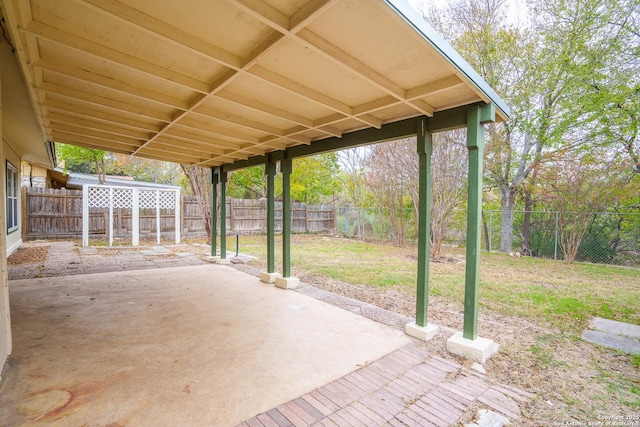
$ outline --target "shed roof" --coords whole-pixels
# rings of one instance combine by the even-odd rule
[[[171,185],[148,182],[138,181],[130,177],[105,176],[105,185],[117,187],[143,188],[152,189],[158,189],[177,190],[181,188],[180,186]],[[69,189],[82,189],[84,184],[96,185],[100,184],[98,175],[76,173],[78,172],[68,172],[65,187]],[[61,168],[56,168],[56,172],[62,172]]]
[[[45,139],[204,167],[222,165],[306,144],[316,143],[361,130],[480,102],[494,104],[498,121],[507,119],[510,111],[503,101],[431,26],[403,0],[189,0],[159,3],[154,0],[0,0]]]

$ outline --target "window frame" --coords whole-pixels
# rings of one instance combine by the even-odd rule
[[[6,210],[7,232],[8,234],[14,232],[19,229],[19,207],[18,202],[19,198],[18,175],[18,169],[10,161],[6,160],[6,172],[5,176],[6,180]]]

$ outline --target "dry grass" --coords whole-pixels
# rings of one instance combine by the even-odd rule
[[[590,344],[581,340],[580,335],[594,315],[640,325],[640,269],[584,264],[568,265],[562,262],[524,257],[516,258],[494,253],[482,253],[481,270],[479,334],[501,343],[501,351],[486,364],[489,375],[499,381],[536,393],[537,397],[523,409],[523,425],[551,425],[555,422],[597,422],[599,416],[640,414],[640,358]],[[416,248],[379,244],[322,236],[295,235],[292,244],[292,272],[304,281],[325,289],[365,301],[413,317],[415,302]],[[430,288],[429,321],[458,330],[462,329],[462,317],[464,282],[464,262],[431,262],[430,267]],[[242,236],[240,242],[241,252],[258,256],[257,266],[265,269],[266,241],[265,236]],[[447,252],[448,261],[464,260],[464,250],[452,249]],[[276,264],[280,264],[280,242],[276,241]]]

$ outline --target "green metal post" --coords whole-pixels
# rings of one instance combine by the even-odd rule
[[[428,299],[429,275],[430,241],[430,220],[431,198],[431,159],[433,148],[431,133],[426,130],[426,118],[423,117],[418,123],[417,136],[417,150],[419,157],[419,208],[418,231],[418,258],[417,283],[416,324],[422,327],[427,326]]]
[[[267,265],[267,273],[275,273],[275,194],[275,186],[276,162],[268,162],[265,166],[265,171],[267,178]]]
[[[222,169],[220,171],[220,255],[221,259],[226,259],[226,198],[226,194],[227,172]]]
[[[290,177],[292,170],[292,159],[288,158],[281,159],[281,167],[283,186],[283,204],[282,227],[283,255],[283,277],[287,278],[291,277],[290,266],[290,243],[291,223],[290,200]]]
[[[467,240],[466,257],[465,286],[464,321],[463,337],[472,340],[477,339],[477,331],[479,276],[481,241],[482,203],[483,157],[484,143],[484,128],[480,121],[481,106],[469,107],[467,119],[467,146],[469,151],[468,180]]]
[[[217,197],[218,175],[219,171],[218,168],[211,168],[211,183],[212,181],[211,195],[211,256],[217,256],[217,212],[218,214],[217,205]]]

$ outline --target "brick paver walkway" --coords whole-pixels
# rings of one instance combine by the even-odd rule
[[[475,414],[479,408],[486,408],[501,414],[512,421],[520,417],[519,404],[531,399],[533,395],[510,387],[492,384],[488,377],[437,356],[431,356],[428,352],[413,345],[408,345],[348,375],[241,423],[237,427],[334,426],[417,426],[424,427],[435,426],[444,427],[456,423],[468,410]]]

